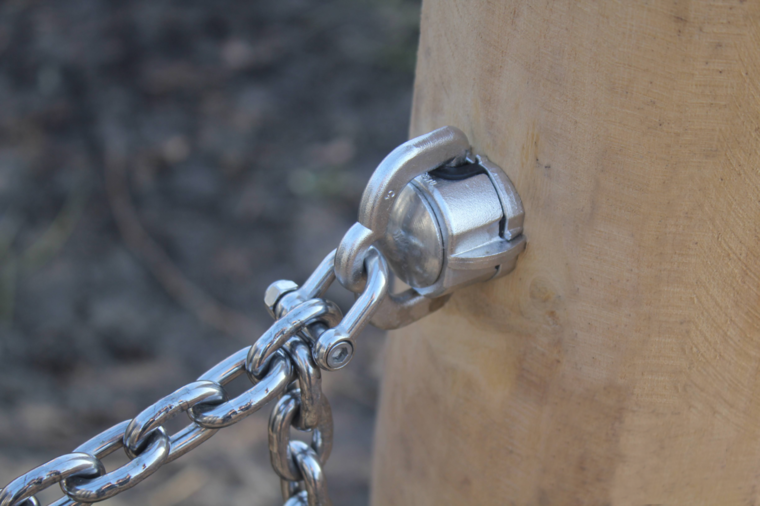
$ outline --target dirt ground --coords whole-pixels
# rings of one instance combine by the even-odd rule
[[[209,1],[9,0],[0,4],[0,486],[27,470],[72,448],[195,378],[224,357],[251,343],[271,322],[262,302],[265,287],[277,278],[303,281],[354,221],[359,197],[370,173],[385,154],[406,138],[420,10],[417,1],[347,0]],[[270,467],[266,439],[267,407],[162,470],[108,504],[193,505],[281,505],[278,480]],[[335,447],[325,471],[335,505],[367,504],[373,424],[382,356],[382,334],[368,330],[349,368],[325,375],[325,388],[335,411]],[[346,310],[353,298],[336,288],[334,298]],[[53,490],[42,499],[56,499],[61,491]]]

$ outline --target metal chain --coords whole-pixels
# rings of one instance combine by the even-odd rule
[[[65,495],[52,506],[76,506],[100,501],[113,497],[143,481],[164,465],[191,451],[210,438],[221,428],[233,425],[279,397],[269,420],[269,450],[272,467],[280,479],[285,506],[331,506],[323,468],[332,450],[333,422],[330,405],[321,388],[321,369],[335,370],[347,364],[353,352],[356,335],[365,327],[387,293],[388,267],[382,255],[374,249],[367,254],[365,288],[344,318],[336,304],[321,298],[335,279],[334,268],[335,250],[326,257],[301,288],[289,281],[279,281],[270,285],[265,298],[276,321],[256,342],[221,361],[194,381],[157,401],[133,418],[115,425],[76,448],[73,452],[56,458],[18,477],[0,491],[0,506],[39,506],[36,494],[58,483]],[[122,447],[131,461],[117,469],[107,473],[101,459]],[[245,373],[253,384],[251,388],[231,400],[223,387]],[[168,435],[163,424],[183,411],[192,422],[174,435]],[[290,438],[290,428],[311,432],[311,445]]]
[[[165,464],[194,449],[223,428],[241,421],[269,402],[278,399],[269,421],[269,453],[274,472],[280,477],[284,505],[331,506],[322,468],[331,452],[333,435],[332,410],[321,389],[321,369],[333,371],[346,366],[354,354],[357,336],[376,314],[375,325],[388,330],[412,323],[442,306],[454,288],[504,275],[513,269],[517,256],[525,247],[525,238],[521,236],[524,211],[516,191],[502,170],[481,157],[470,158],[467,137],[455,127],[444,127],[402,144],[386,157],[373,174],[362,197],[358,222],[347,231],[338,248],[325,258],[301,287],[290,281],[274,281],[266,291],[265,302],[275,322],[256,342],[227,358],[192,382],[156,402],[133,418],[112,427],[74,450],[20,476],[0,491],[0,506],[39,505],[34,495],[58,482],[65,495],[55,506],[93,503],[112,497],[138,484]],[[479,191],[492,206],[472,206],[469,198],[444,197],[438,189],[424,208],[436,204],[437,213],[428,223],[450,220],[454,212],[468,219],[426,232],[449,242],[432,244],[444,269],[439,272],[437,282],[389,296],[389,269],[385,257],[375,248],[390,235],[395,242],[388,255],[406,254],[403,269],[417,272],[420,250],[410,246],[421,242],[402,226],[389,229],[395,202],[413,179],[427,174],[417,190],[434,191],[422,184],[437,185],[427,172],[441,168],[466,167],[478,164],[477,176],[463,180],[465,195],[471,195],[477,178]],[[354,304],[345,315],[323,295],[338,276],[340,283],[358,295]],[[131,461],[108,474],[100,459],[122,447]],[[245,372],[253,386],[230,400],[224,386]],[[170,437],[162,427],[167,421],[184,411],[192,422]],[[311,444],[289,439],[291,428],[311,432]],[[452,185],[454,180],[442,178],[441,184]],[[452,247],[465,244],[464,252]]]

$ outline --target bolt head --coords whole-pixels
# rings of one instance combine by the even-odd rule
[[[264,301],[267,308],[270,314],[273,318],[276,318],[275,308],[278,301],[282,296],[298,289],[298,285],[294,282],[289,280],[278,280],[269,285],[265,292]]]
[[[333,370],[339,369],[347,365],[351,360],[353,353],[353,347],[351,343],[347,342],[343,342],[335,345],[328,353],[327,362],[328,366]]]

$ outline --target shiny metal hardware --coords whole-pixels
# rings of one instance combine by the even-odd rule
[[[423,295],[433,298],[450,293],[459,287],[500,277],[513,270],[519,253],[525,249],[525,238],[521,234],[524,213],[520,199],[506,175],[496,166],[483,157],[475,157],[472,161],[458,167],[447,166],[445,173],[438,169],[417,177],[403,189],[391,213],[387,230],[378,247],[385,255],[394,273],[405,283]]]
[[[289,359],[281,353],[277,353],[274,357],[266,375],[251,388],[233,399],[219,405],[209,408],[200,405],[192,407],[188,412],[192,420],[199,425],[205,428],[217,429],[229,426],[254,413],[270,401],[282,394],[293,379],[293,368]],[[223,385],[225,380],[224,376],[216,378],[207,374],[200,379],[209,379]],[[245,364],[245,360],[238,366],[242,369]],[[248,349],[246,349],[246,360],[248,355]],[[227,374],[226,370],[221,374]],[[251,376],[250,371],[246,371]]]
[[[68,478],[61,482],[61,488],[69,498],[77,502],[90,503],[105,500],[133,487],[157,471],[169,456],[170,446],[170,440],[163,427],[159,427],[152,432],[144,450],[141,454],[123,466],[111,472],[92,479]],[[99,459],[123,446],[123,433],[114,437],[113,433],[121,428],[124,424],[119,424],[77,448],[78,451],[92,455]]]
[[[289,447],[290,441],[289,433],[291,426],[295,426],[295,419],[301,407],[300,391],[296,389],[284,394],[275,406],[271,414],[269,424],[269,445],[270,457],[273,468],[280,477],[289,481],[299,481],[303,478],[293,457],[293,453]],[[322,466],[328,460],[332,447],[333,425],[332,415],[321,417],[319,424],[312,431],[312,440],[311,447],[317,455]]]
[[[293,426],[300,430],[305,431],[317,428],[326,419],[332,420],[332,412],[329,402],[322,392],[321,369],[313,362],[310,347],[299,338],[293,338],[286,343],[285,348],[293,363],[298,381],[300,392],[300,404],[298,412],[293,422]],[[325,451],[317,451],[321,455],[326,452],[329,456],[330,448]],[[332,438],[332,431],[329,436],[330,445]],[[317,443],[320,447],[325,445],[322,443]]]
[[[372,317],[386,298],[389,287],[389,272],[387,264],[383,256],[372,247],[368,252],[365,262],[368,274],[366,284],[354,304],[337,326],[331,329],[326,330],[317,338],[312,350],[313,357],[318,366],[327,370],[334,371],[346,366],[349,362],[353,355],[357,337],[370,321]]]
[[[216,406],[227,401],[226,393],[220,385],[211,381],[197,381],[184,386],[145,409],[130,422],[124,433],[123,440],[125,451],[130,458],[134,459],[141,453],[152,433],[180,412],[185,412],[195,405],[210,406]],[[184,437],[188,434],[189,428],[187,427],[178,433]],[[178,441],[172,438],[173,448]]]
[[[356,293],[361,292],[365,279],[364,261],[370,248],[385,236],[393,207],[397,197],[412,179],[433,169],[449,164],[464,163],[470,147],[466,137],[460,130],[453,127],[444,127],[406,142],[393,150],[378,166],[368,182],[361,199],[358,220],[345,235],[338,248],[335,261],[335,273],[340,283],[348,289]]]
[[[53,460],[13,480],[0,493],[0,506],[39,506],[35,494],[58,482],[65,495],[52,506],[72,506],[104,500],[132,487],[169,462],[196,448],[220,429],[238,422],[278,398],[269,422],[269,449],[272,466],[279,477],[285,506],[331,506],[323,468],[332,450],[333,422],[330,405],[321,388],[321,370],[337,370],[349,364],[357,345],[357,336],[368,323],[387,330],[407,325],[442,307],[456,288],[502,276],[514,269],[517,256],[525,247],[522,203],[505,172],[482,156],[472,156],[466,136],[455,127],[445,127],[402,144],[385,158],[371,178],[362,198],[358,222],[348,230],[336,251],[329,253],[301,287],[291,281],[275,281],[265,292],[264,303],[276,321],[258,340],[218,363],[199,378],[154,403],[134,417],[99,434],[70,453]],[[358,296],[346,314],[323,296],[335,279]],[[107,474],[100,459],[122,447],[131,461]],[[239,376],[247,376],[253,386],[231,400],[223,387]],[[183,411],[193,422],[170,437],[162,425]],[[290,438],[290,427],[311,432],[311,445]],[[399,294],[388,293],[395,277],[411,287]]]
[[[318,318],[325,317],[330,314],[329,318],[337,321],[341,319],[342,314],[338,306],[331,302],[320,299],[310,299],[298,305],[284,315],[260,338],[254,344],[251,348],[246,363],[246,370],[250,372],[254,380],[259,379],[265,370],[270,356],[282,346],[308,323]]]
[[[503,276],[514,269],[517,256],[525,249],[526,241],[522,233],[524,213],[520,198],[510,180],[502,170],[483,156],[472,156],[466,136],[456,127],[444,127],[402,144],[386,157],[372,176],[362,198],[358,221],[345,235],[337,251],[335,263],[336,276],[345,287],[358,292],[366,278],[364,262],[370,247],[376,247],[386,258],[395,276],[411,287],[407,291],[387,297],[371,321],[380,329],[392,329],[407,325],[442,307],[454,289]]]
[[[304,327],[301,334],[311,345],[313,359],[320,368],[331,371],[337,370],[347,365],[353,356],[356,339],[382,305],[388,294],[390,274],[386,259],[372,246],[366,254],[366,280],[354,304],[342,318],[334,318],[340,314],[334,311],[326,311],[320,316],[314,316],[311,322]],[[270,294],[282,287],[288,287],[276,301],[272,297],[267,303],[274,302],[274,311],[281,319],[303,306],[305,298],[324,293],[335,279],[334,262],[336,251],[332,251],[320,264],[304,285],[300,288],[293,282],[278,281],[272,284],[266,292]],[[256,366],[256,362],[251,362],[251,367]],[[256,348],[258,341],[252,349]],[[303,324],[303,319],[298,321]]]
[[[58,457],[40,466],[17,478],[7,485],[0,493],[0,506],[6,506],[39,504],[34,495],[56,483],[68,478],[79,477],[96,477],[104,474],[105,469],[102,463],[97,459],[84,453],[76,452]]]
[[[332,504],[328,494],[326,481],[319,458],[315,451],[308,445],[300,441],[291,441],[289,444],[289,450],[293,457],[303,479],[303,491],[298,493],[299,499],[295,504],[302,504],[305,497],[307,506],[331,506]],[[301,487],[292,487],[290,482],[285,482],[282,487],[283,497],[287,504],[291,504],[292,496],[291,494],[301,490]]]

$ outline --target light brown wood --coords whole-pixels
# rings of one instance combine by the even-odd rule
[[[525,204],[528,245],[514,273],[500,280],[460,291],[442,311],[390,337],[375,448],[373,505],[638,505],[757,504],[760,500],[760,1],[569,1],[431,0],[424,3],[411,135],[417,135],[447,124],[461,127],[476,148],[502,166],[514,182]]]

